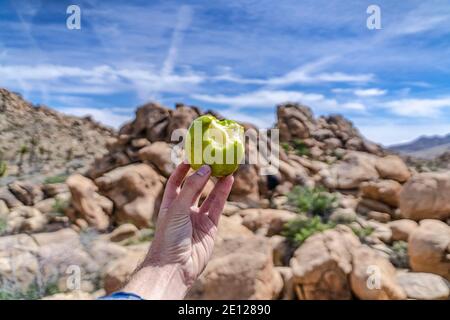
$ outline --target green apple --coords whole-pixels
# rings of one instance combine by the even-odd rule
[[[192,168],[196,170],[205,164],[210,166],[212,170],[211,176],[220,177],[229,175],[236,171],[244,158],[245,153],[244,142],[244,128],[236,122],[231,120],[219,120],[211,115],[203,115],[194,120],[191,124],[188,130],[185,141],[185,147],[186,157]]]

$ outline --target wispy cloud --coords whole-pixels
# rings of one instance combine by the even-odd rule
[[[163,67],[161,71],[162,76],[167,76],[172,74],[178,53],[178,49],[181,44],[184,30],[188,27],[191,21],[192,17],[192,8],[184,5],[179,8],[178,14],[177,21],[173,32],[169,50],[166,58],[163,64]]]
[[[308,93],[297,91],[261,89],[256,91],[241,94],[232,96],[220,95],[213,95],[197,94],[191,95],[194,99],[214,104],[227,105],[235,108],[244,107],[256,107],[271,108],[275,105],[284,102],[297,102],[315,106],[315,110],[319,110],[335,112],[343,109],[357,111],[361,111],[365,109],[364,104],[353,102],[340,103],[333,99],[327,99],[323,94]]]
[[[440,115],[442,110],[447,108],[450,109],[450,97],[441,97],[443,98],[425,99],[403,99],[386,102],[383,106],[391,112],[395,114],[407,117],[435,117]]]

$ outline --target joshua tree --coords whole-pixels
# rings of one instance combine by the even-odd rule
[[[7,172],[7,163],[5,161],[1,160],[0,163],[0,178],[6,176]]]
[[[35,162],[37,154],[36,153],[36,149],[39,143],[39,139],[37,135],[33,135],[30,141],[30,145],[31,145],[30,149],[29,162],[30,166]]]
[[[26,145],[22,145],[19,150],[19,154],[18,171],[20,176],[23,172],[23,166],[24,158],[25,154],[29,151],[27,146]]]

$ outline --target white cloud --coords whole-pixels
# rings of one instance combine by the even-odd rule
[[[191,7],[187,6],[181,6],[178,12],[177,22],[174,30],[172,36],[170,47],[166,58],[163,64],[163,67],[161,73],[164,76],[170,75],[173,71],[175,64],[176,58],[178,53],[178,49],[181,44],[183,38],[183,34],[184,30],[188,27],[191,21],[192,15],[192,11]]]
[[[296,84],[334,83],[364,83],[372,81],[374,78],[374,74],[352,74],[341,72],[317,72],[336,59],[334,57],[328,57],[306,64],[277,77],[270,77],[266,79],[250,78],[245,78],[234,74],[228,69],[222,74],[212,78],[214,80],[231,82],[241,84],[249,84],[264,85],[276,87],[281,87]]]
[[[443,108],[450,108],[450,97],[441,97],[443,98],[427,99],[403,99],[386,102],[383,106],[393,113],[399,115],[409,117],[435,117],[439,115]]]
[[[364,105],[360,103],[340,103],[333,99],[329,99],[320,94],[310,93],[306,93],[298,91],[274,90],[264,89],[241,94],[233,96],[197,94],[192,95],[192,98],[201,101],[216,104],[226,105],[233,108],[244,107],[257,107],[272,108],[276,105],[285,102],[297,102],[309,105],[319,110],[337,112],[335,111],[348,110],[356,110],[361,111],[365,109]]]
[[[388,90],[385,90],[377,88],[359,89],[349,88],[333,88],[331,91],[334,93],[339,93],[337,94],[344,93],[350,93],[356,96],[361,97],[368,97],[381,96],[386,94]]]
[[[110,110],[84,107],[64,107],[59,109],[60,111],[67,114],[80,117],[89,115],[93,117],[93,119],[111,127],[118,128],[126,122],[132,119],[134,115],[130,114],[129,116],[115,113]]]
[[[376,88],[372,88],[368,89],[357,89],[353,91],[354,94],[359,97],[367,97],[380,96],[385,95],[387,91],[385,90],[380,89]]]

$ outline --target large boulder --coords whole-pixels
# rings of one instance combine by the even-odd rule
[[[409,237],[414,231],[418,226],[417,222],[407,219],[399,219],[401,220],[397,220],[389,222],[388,225],[390,228],[392,232],[392,240],[395,241],[408,241]]]
[[[399,198],[402,187],[400,183],[394,180],[380,180],[378,181],[371,181],[363,182],[360,187],[361,192],[363,197],[382,202],[390,206],[394,207],[398,207],[399,203]]]
[[[71,193],[72,200],[70,205],[75,209],[77,216],[71,218],[76,220],[78,215],[85,220],[93,227],[99,230],[106,230],[110,223],[109,216],[111,215],[113,207],[111,201],[97,193],[98,189],[93,181],[79,174],[74,174],[68,178],[66,182]]]
[[[408,168],[404,162],[400,157],[393,155],[387,155],[389,156],[381,157],[377,158],[375,166],[381,178],[394,180],[402,183],[406,181],[410,178],[411,174]]]
[[[278,297],[283,287],[283,282],[281,277],[274,267],[272,257],[272,250],[267,238],[255,236],[239,236],[231,238],[227,238],[216,244],[212,257],[201,276],[194,284],[187,297],[189,299],[204,299],[209,300],[213,299],[228,300],[232,299],[245,300],[273,299]]]
[[[268,209],[247,209],[240,212],[243,217],[243,225],[255,232],[258,231],[259,234],[270,236],[278,234],[282,231],[284,226],[287,222],[296,218],[298,214],[286,210]]]
[[[153,168],[146,164],[133,164],[127,166],[118,168],[103,175],[95,180],[101,194],[106,196],[114,202],[115,216],[118,223],[124,223],[129,222],[135,225],[139,228],[143,228],[151,226],[156,215],[159,205],[159,200],[162,195],[163,187],[163,180]]]
[[[304,139],[310,137],[311,133],[315,128],[315,121],[311,109],[305,106],[300,105],[296,104],[285,104],[277,106],[277,119],[278,117],[277,127],[280,131],[280,141],[291,141],[297,139]]]
[[[365,153],[353,151],[346,154],[342,160],[333,165],[328,169],[323,170],[320,172],[326,186],[332,189],[357,189],[361,183],[365,181],[376,180],[379,176],[377,171],[375,168],[376,157]]]
[[[359,299],[366,300],[392,300],[405,299],[406,297],[405,293],[402,288],[397,282],[395,275],[396,275],[396,268],[391,264],[387,258],[382,256],[374,250],[364,245],[363,245],[352,251],[353,261],[353,267],[350,276],[350,280],[352,291]]]
[[[104,288],[107,294],[111,293],[118,290],[125,285],[131,275],[144,259],[147,251],[142,245],[142,250],[131,250],[125,255],[118,259],[112,261],[106,265],[104,279],[103,277]]]
[[[16,181],[9,184],[8,187],[9,189],[19,201],[28,206],[32,206],[37,202],[43,199],[44,195],[40,185],[37,185],[30,182],[20,181]]]
[[[316,300],[345,300],[353,298],[348,278],[352,270],[352,252],[360,245],[360,241],[354,234],[351,229],[342,225],[338,225],[335,229],[327,230],[309,237],[295,252],[293,257],[290,262],[290,265],[293,270],[293,280],[296,292],[299,299]]]
[[[147,162],[155,166],[165,177],[169,177],[175,168],[175,162],[171,160],[172,146],[167,143],[158,141],[154,143],[139,150],[139,157],[141,161]]]
[[[440,276],[435,274],[427,273],[405,272],[401,272],[397,274],[397,281],[403,288],[406,294],[409,299],[428,300],[447,300],[450,296],[450,288],[448,282]]]
[[[132,130],[131,134],[134,136],[145,136],[148,140],[152,142],[159,141],[165,141],[167,136],[167,127],[169,123],[169,117],[170,115],[169,110],[160,105],[156,103],[149,103],[140,107],[136,111],[136,117],[134,121],[130,126],[131,130]]]
[[[177,104],[175,109],[171,111],[171,114],[167,130],[167,137],[169,142],[171,135],[176,129],[188,129],[188,128],[193,120],[200,116],[200,111],[195,107],[189,107],[181,104]]]
[[[235,179],[230,195],[230,201],[241,202],[251,205],[255,205],[259,203],[259,187],[258,182],[259,178],[258,173],[255,166],[247,164],[242,164],[234,175]]]
[[[10,190],[6,187],[1,187],[0,190],[0,200],[4,201],[8,208],[11,208],[20,206],[24,205],[22,202],[18,200]]]
[[[421,220],[419,227],[413,231],[408,240],[408,253],[412,270],[418,272],[425,272],[434,273],[440,275],[450,281],[450,227],[446,224],[440,221],[429,219]]]
[[[15,208],[9,213],[7,220],[7,225],[6,232],[9,233],[29,232],[31,233],[38,232],[44,229],[48,221],[47,217],[34,207],[24,206],[19,207]]]
[[[450,217],[450,172],[433,173],[422,173],[414,175],[404,186],[400,194],[400,207],[402,215],[406,218],[415,220],[428,219],[446,219]]]

